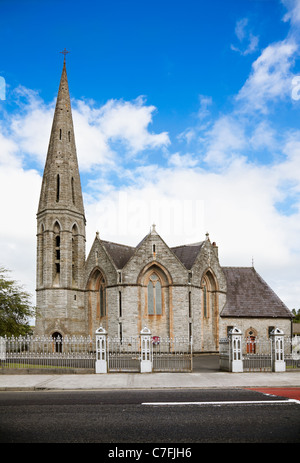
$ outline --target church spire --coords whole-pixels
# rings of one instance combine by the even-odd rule
[[[37,217],[37,305],[40,315],[36,321],[36,333],[41,334],[53,334],[53,330],[61,335],[74,331],[67,307],[72,307],[73,316],[76,320],[81,318],[84,305],[84,293],[85,283],[84,276],[85,254],[85,217],[80,178],[77,157],[66,66],[65,49],[63,68],[57,97],[44,172]]]
[[[76,149],[70,99],[65,56],[67,52],[65,49],[63,68],[58,93],[47,155],[38,211],[40,213],[48,209],[67,209],[84,215],[84,210]]]

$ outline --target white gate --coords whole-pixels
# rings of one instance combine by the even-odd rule
[[[192,372],[192,338],[184,337],[168,338],[152,337],[152,349],[153,371],[159,372],[157,371],[185,372]]]
[[[243,367],[244,371],[272,371],[272,339],[262,339],[256,338],[254,339],[248,338],[243,340]]]
[[[113,372],[140,372],[140,337],[117,338],[113,338],[107,337],[107,351],[108,367],[108,371]]]

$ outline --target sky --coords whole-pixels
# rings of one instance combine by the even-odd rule
[[[87,221],[87,255],[98,230],[102,239],[135,246],[148,234],[154,222],[158,233],[169,246],[204,241],[206,232],[219,248],[221,266],[253,266],[290,309],[300,307],[300,0],[211,0],[126,0],[95,1],[45,0],[0,0],[0,221],[0,265],[11,270],[11,277],[19,281],[35,300],[36,214],[55,104],[63,62],[62,50],[69,50],[66,59],[77,150]]]

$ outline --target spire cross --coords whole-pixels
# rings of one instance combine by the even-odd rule
[[[62,53],[64,56],[64,63],[66,60],[66,54],[70,53],[70,52],[66,50],[66,47],[64,50],[59,53]]]

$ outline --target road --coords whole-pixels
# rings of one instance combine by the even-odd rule
[[[228,443],[232,442],[259,443],[300,443],[300,403],[294,402],[287,398],[264,394],[258,391],[245,389],[175,389],[173,390],[137,390],[63,391],[0,392],[0,443],[110,443],[105,448],[109,450],[126,443],[143,443],[154,444],[158,442],[173,447],[182,444],[203,443]]]

